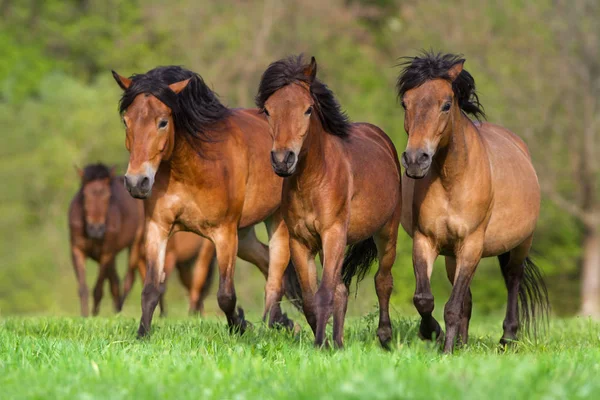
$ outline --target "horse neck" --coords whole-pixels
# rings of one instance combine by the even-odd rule
[[[295,175],[300,179],[304,180],[319,176],[325,170],[325,143],[328,135],[324,130],[320,121],[317,116],[312,116],[311,121],[307,135],[302,147],[299,158],[297,171]]]
[[[176,181],[184,181],[189,175],[190,164],[196,163],[201,158],[197,151],[190,145],[189,141],[184,138],[183,135],[176,132],[173,138],[174,141],[173,150],[169,159],[161,162],[161,168],[169,168],[169,179],[172,179]]]
[[[482,168],[482,161],[486,159],[485,149],[478,133],[475,127],[469,118],[458,108],[450,126],[449,139],[447,145],[438,152],[434,159],[434,165],[444,185],[447,186],[451,184],[475,173],[481,172]]]

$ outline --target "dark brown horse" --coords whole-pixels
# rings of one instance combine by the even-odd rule
[[[289,235],[280,213],[282,179],[272,173],[269,161],[270,137],[267,121],[254,109],[229,109],[222,104],[199,75],[180,67],[157,67],[147,73],[125,78],[113,72],[113,76],[124,92],[120,104],[126,131],[126,146],[130,153],[126,184],[131,196],[145,199],[146,225],[146,239],[145,244],[148,269],[142,294],[142,315],[138,335],[145,336],[150,328],[152,316],[164,287],[165,274],[164,265],[168,238],[177,231],[188,230],[210,239],[215,245],[220,277],[217,299],[231,329],[243,332],[247,325],[241,308],[236,309],[234,274],[236,255],[255,264],[268,276],[265,292],[265,316],[271,324],[291,324],[281,310],[280,301],[284,291],[284,273],[288,270],[285,291],[294,299],[293,288],[297,281],[294,271],[289,267]],[[252,226],[262,221],[266,223],[270,241],[268,247],[259,242],[253,233]]]
[[[214,245],[210,241],[190,232],[179,232],[172,236],[167,245],[165,260],[165,267],[166,281],[173,270],[177,270],[181,284],[187,289],[189,297],[189,314],[203,313],[203,303],[208,293],[213,274],[214,266],[212,262],[214,257]],[[136,274],[138,270],[143,282],[146,272],[146,264],[145,257],[142,257],[137,267],[132,265],[128,271],[125,279],[122,300],[123,305],[134,283]],[[166,307],[163,295],[159,301],[162,316],[166,314]]]
[[[277,174],[284,177],[282,206],[285,220],[290,232],[290,245],[292,257],[302,289],[304,313],[315,334],[315,346],[324,345],[326,324],[333,312],[333,338],[336,346],[343,347],[343,328],[351,276],[363,277],[374,258],[379,257],[379,270],[374,279],[380,306],[378,336],[382,345],[386,348],[393,334],[389,314],[389,301],[392,289],[391,269],[395,260],[397,235],[401,213],[401,173],[397,153],[389,137],[378,127],[364,123],[349,123],[330,90],[316,78],[317,67],[314,57],[310,64],[304,64],[301,57],[291,57],[271,64],[262,76],[256,103],[267,117],[273,139],[271,156],[272,166]],[[321,252],[324,266],[321,284],[315,294],[317,283],[315,256]],[[344,258],[346,245],[350,247]]]
[[[539,270],[528,257],[540,208],[540,191],[536,174],[526,144],[513,133],[498,125],[470,121],[468,115],[482,116],[483,112],[476,93],[474,78],[463,68],[464,58],[450,54],[425,53],[420,57],[408,58],[398,81],[398,91],[405,113],[405,129],[408,135],[408,144],[401,158],[407,174],[403,178],[403,205],[402,226],[413,238],[413,258],[416,281],[414,303],[421,316],[420,334],[424,339],[442,338],[442,329],[432,315],[434,300],[429,283],[434,261],[440,254],[446,257],[447,275],[454,288],[444,310],[446,329],[444,352],[452,352],[456,338],[466,344],[472,305],[470,284],[481,257],[498,256],[508,292],[507,310],[501,343],[505,344],[515,340],[521,324],[546,315],[548,308],[547,292]],[[521,304],[521,317],[518,308],[519,300]]]
[[[129,248],[129,268],[138,266],[143,235],[143,205],[141,201],[131,198],[124,187],[123,177],[115,177],[113,171],[102,164],[92,164],[78,171],[81,181],[81,187],[71,202],[68,215],[69,221],[72,259],[79,286],[79,293],[81,305],[81,315],[88,316],[88,289],[85,277],[85,259],[90,258],[99,263],[99,272],[93,295],[94,300],[93,315],[98,315],[100,302],[103,296],[103,287],[105,280],[109,281],[115,309],[120,312],[121,306],[119,280],[115,264],[115,256],[125,248]]]

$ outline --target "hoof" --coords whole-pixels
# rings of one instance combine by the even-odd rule
[[[293,321],[287,317],[287,314],[282,314],[278,319],[270,322],[269,327],[272,328],[279,329],[294,330],[295,325]]]
[[[427,324],[426,325],[422,319],[419,329],[418,335],[421,340],[429,341],[433,341],[434,337],[436,342],[441,344],[444,339],[444,334],[439,324],[434,319],[434,326],[432,327]]]
[[[235,317],[235,322],[229,323],[229,329],[231,333],[237,333],[241,335],[245,333],[246,330],[252,327],[252,324],[245,320],[245,315],[243,309],[240,307],[238,307],[237,314]]]
[[[517,347],[517,343],[518,343],[517,339],[501,337],[499,344],[499,347],[501,351],[505,351],[509,349],[513,349]]]
[[[140,326],[138,329],[137,336],[138,341],[139,340],[143,339],[149,336],[149,331],[141,325]]]
[[[379,339],[381,345],[383,349],[387,350],[391,350],[390,345],[390,344],[392,337],[392,331],[391,327],[382,327],[384,328],[379,328],[377,331],[377,335]]]

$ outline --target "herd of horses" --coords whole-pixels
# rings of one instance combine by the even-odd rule
[[[138,270],[144,282],[139,338],[149,333],[155,308],[162,303],[166,280],[175,268],[189,293],[191,312],[200,312],[214,264],[219,274],[218,303],[232,332],[244,333],[248,326],[242,307],[237,307],[234,274],[237,256],[256,265],[266,278],[263,320],[271,327],[294,327],[280,306],[283,295],[303,312],[314,334],[316,347],[329,346],[325,327],[333,316],[333,344],[343,347],[343,329],[351,279],[362,279],[377,258],[379,268],[374,279],[379,305],[378,337],[383,348],[389,348],[392,337],[389,303],[393,285],[392,273],[400,224],[413,240],[414,304],[421,317],[419,336],[425,340],[439,340],[445,352],[452,352],[456,344],[467,344],[472,305],[470,284],[481,257],[498,257],[508,293],[501,345],[513,344],[519,332],[546,320],[550,303],[540,270],[528,257],[540,208],[540,189],[527,147],[521,139],[503,127],[482,121],[484,113],[475,90],[474,78],[463,68],[465,60],[457,55],[428,52],[404,59],[397,86],[409,142],[400,158],[390,138],[377,125],[350,122],[330,89],[317,77],[317,61],[294,56],[271,63],[262,76],[256,97],[257,108],[233,109],[224,106],[198,74],[177,66],[160,67],[128,78],[112,72],[123,93],[119,105],[126,132],[126,147],[130,155],[126,175],[120,178],[102,164],[90,165],[80,172],[82,184],[69,209],[73,263],[79,283],[82,315],[89,313],[84,266],[85,256],[101,264],[95,291],[93,312],[97,314],[104,280],[109,280],[115,308],[120,311]],[[434,260],[440,255],[445,257],[447,275],[454,288],[444,310],[445,334],[432,315],[434,304],[430,281]],[[129,265],[123,294],[115,268],[115,254],[128,247]],[[253,226],[265,222],[269,240],[268,247],[257,239]],[[324,270],[319,281],[315,259],[318,254]]]

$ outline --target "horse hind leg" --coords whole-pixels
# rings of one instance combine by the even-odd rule
[[[377,335],[381,344],[384,349],[389,350],[392,337],[392,327],[389,312],[389,303],[393,287],[393,281],[392,270],[396,257],[396,249],[399,220],[399,212],[398,218],[394,218],[384,228],[380,234],[375,237],[375,243],[377,248],[379,267],[374,279],[379,305],[379,325],[377,331]]]
[[[468,342],[468,333],[469,325],[472,313],[472,296],[471,291],[469,286],[462,309],[461,319],[457,341],[457,345],[466,345]],[[448,278],[451,284],[455,284],[454,283],[456,268],[456,261],[455,257],[447,256],[445,258],[446,270]]]

